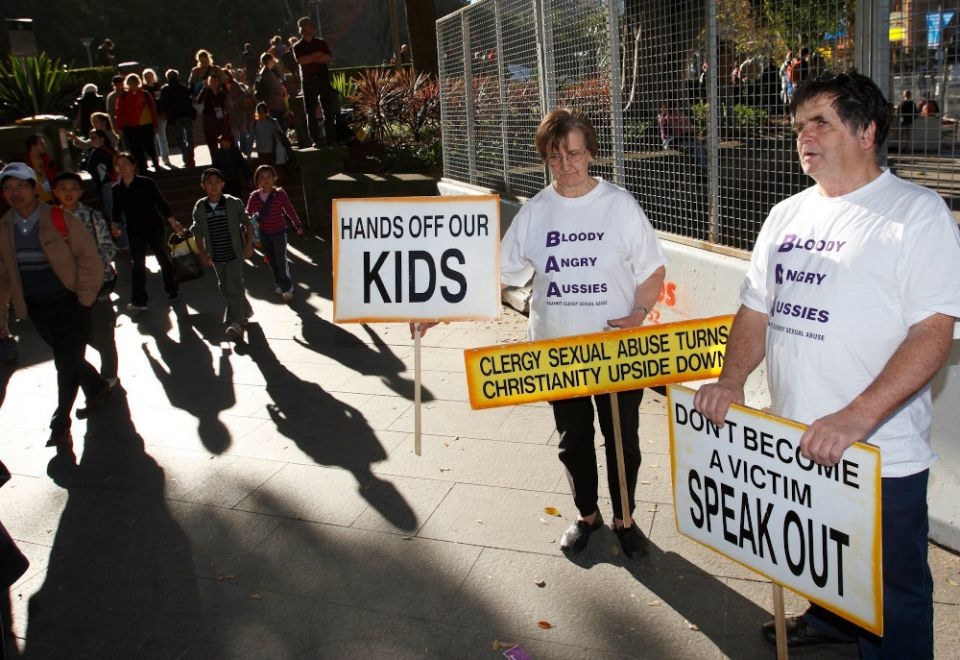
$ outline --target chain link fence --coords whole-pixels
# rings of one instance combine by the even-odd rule
[[[894,103],[902,99],[904,90],[939,101],[939,115],[903,127],[898,117],[891,135],[889,164],[897,173],[938,189],[953,207],[953,189],[960,191],[960,160],[953,158],[957,135],[951,112],[960,110],[960,61],[956,54],[960,0],[948,2],[874,0],[870,2],[714,0],[483,0],[438,21],[445,176],[520,198],[532,197],[549,182],[548,172],[536,155],[532,142],[540,118],[553,107],[564,106],[587,111],[597,130],[601,146],[593,172],[632,191],[658,229],[701,243],[749,250],[772,205],[812,184],[801,172],[786,107],[795,83],[855,67],[873,77]]]

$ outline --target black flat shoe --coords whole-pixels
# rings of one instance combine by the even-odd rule
[[[69,428],[53,429],[46,444],[45,447],[56,447],[59,449],[72,447],[72,435]]]
[[[795,616],[786,618],[786,635],[788,648],[797,648],[818,645],[828,645],[849,644],[856,643],[855,639],[847,637],[841,638],[826,634],[807,624],[802,616]],[[770,621],[762,625],[761,630],[764,638],[770,645],[776,645],[776,636],[775,621]]]
[[[614,528],[613,530],[619,540],[625,555],[629,558],[639,558],[647,555],[648,549],[647,550],[648,541],[644,534],[639,530],[635,523],[629,527]]]
[[[598,511],[593,523],[588,523],[582,520],[578,520],[565,530],[561,537],[560,544],[560,548],[562,551],[576,554],[582,551],[586,546],[588,542],[590,534],[603,526],[603,522],[602,517]]]
[[[93,397],[86,402],[86,407],[77,409],[76,416],[79,419],[84,419],[90,416],[90,414],[103,405],[109,398],[112,392],[111,386],[107,383],[104,388]]]

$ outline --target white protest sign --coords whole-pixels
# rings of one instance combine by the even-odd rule
[[[678,531],[878,635],[883,631],[882,610],[880,451],[875,447],[858,442],[846,450],[839,464],[828,468],[801,456],[799,445],[805,426],[737,405],[731,406],[724,428],[719,428],[693,408],[694,390],[671,384],[668,391],[673,488]]]
[[[494,320],[500,315],[499,247],[500,237],[498,196],[480,196],[341,199],[333,201],[333,244],[334,322],[443,320]]]

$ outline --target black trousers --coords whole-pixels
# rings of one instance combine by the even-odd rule
[[[147,159],[148,155],[155,168],[159,169],[154,137],[155,133],[152,124],[146,124],[138,126],[123,126],[124,139],[131,153],[137,161],[141,172],[145,172],[148,164]]]
[[[588,516],[597,511],[598,493],[597,461],[594,440],[594,403],[605,447],[607,478],[614,516],[619,519],[623,518],[610,399],[608,394],[591,397],[582,397],[552,402],[552,406],[557,430],[560,434],[559,457],[566,470],[576,506],[581,516]],[[639,440],[639,408],[643,393],[642,389],[618,393],[620,421],[630,513],[635,509],[635,492],[641,460]]]
[[[91,398],[103,390],[108,384],[85,358],[85,351],[90,332],[90,308],[82,306],[73,292],[66,291],[54,296],[38,298],[27,298],[28,314],[38,333],[52,349],[58,384],[58,405],[50,423],[50,428],[56,430],[69,429],[71,425],[70,415],[78,393],[78,389],[82,388],[87,398]]]
[[[302,79],[302,89],[309,136],[315,145],[322,144],[333,145],[337,143],[337,125],[341,122],[339,98],[338,92],[332,87],[329,81],[315,76],[307,76]],[[324,135],[319,135],[316,113],[318,105],[322,106]]]
[[[131,274],[131,302],[136,305],[146,305],[148,299],[146,289],[146,271],[145,262],[147,245],[151,248],[160,266],[165,290],[169,295],[178,292],[178,284],[173,280],[172,267],[168,254],[165,239],[165,231],[162,226],[132,229],[128,223],[129,247],[132,267]]]

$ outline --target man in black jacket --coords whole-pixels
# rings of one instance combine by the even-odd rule
[[[168,82],[161,88],[160,99],[161,103],[166,109],[168,124],[172,129],[180,146],[183,159],[186,167],[195,167],[194,151],[193,122],[196,117],[196,111],[193,106],[189,89],[179,81],[179,74],[177,70],[171,69],[166,71],[165,77]]]

